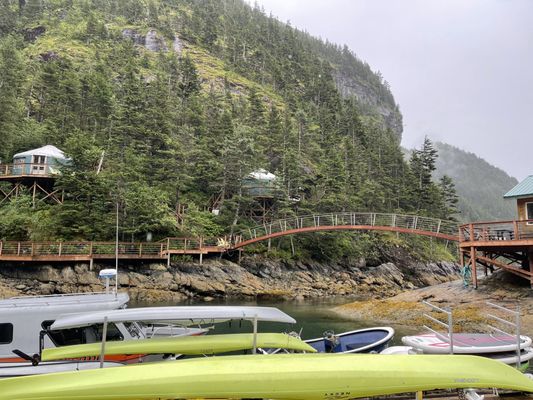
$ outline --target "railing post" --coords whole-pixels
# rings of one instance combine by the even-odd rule
[[[92,257],[93,255],[93,243],[92,240],[89,244],[89,253],[88,255]]]
[[[0,241],[0,255],[2,255],[3,245],[3,241]]]
[[[62,242],[60,241],[59,243],[58,256],[61,256],[62,254]]]
[[[142,242],[140,242],[139,245],[139,256],[142,257]]]
[[[473,241],[474,239],[474,227],[472,223],[470,223],[469,226],[470,241]]]
[[[19,241],[17,244],[17,256],[20,256],[21,254],[20,255],[21,251],[21,244]]]
[[[514,235],[514,240],[516,240],[520,239],[519,234],[519,232],[518,221],[516,220],[513,221]]]

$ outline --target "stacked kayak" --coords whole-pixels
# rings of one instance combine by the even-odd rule
[[[520,362],[523,368],[527,368],[529,362],[533,357],[532,341],[530,337],[526,336],[520,336],[520,341],[515,337],[507,335],[498,334],[468,333],[457,333],[452,335],[453,343],[453,354],[464,354],[484,356],[507,364],[516,365],[518,356],[517,351],[520,347]],[[448,335],[438,335],[434,333],[423,334],[403,337],[402,341],[405,346],[401,346],[403,349],[403,353],[444,354],[449,354],[451,345]],[[390,354],[396,351],[393,347],[387,351]],[[402,348],[398,348],[397,353],[402,353]]]
[[[494,388],[533,392],[533,381],[513,368],[488,358],[459,355],[419,355],[343,354],[276,354],[268,356],[234,356],[198,358],[148,364],[140,364],[114,368],[23,377],[0,380],[0,400],[94,400],[189,399],[194,398],[215,399],[239,399],[262,398],[292,400],[345,399],[440,389],[485,388]]]

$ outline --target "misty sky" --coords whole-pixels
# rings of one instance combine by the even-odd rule
[[[373,70],[379,70],[390,85],[404,117],[403,145],[410,148],[420,146],[425,135],[436,141],[443,141],[479,155],[520,180],[533,173],[532,149],[533,133],[533,0],[257,0],[258,4],[278,18],[310,33],[340,44],[346,44],[363,60],[369,63]]]

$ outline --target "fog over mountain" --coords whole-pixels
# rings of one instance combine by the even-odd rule
[[[292,25],[333,42],[346,44],[375,70],[379,70],[390,85],[404,117],[403,145],[408,148],[419,146],[427,134],[432,140],[446,142],[475,153],[519,179],[533,173],[529,162],[529,147],[525,143],[532,133],[529,117],[533,104],[533,25],[531,21],[533,2],[526,0],[409,0],[401,1],[373,0],[331,0],[327,2],[316,0],[259,0],[258,4],[283,20],[289,20]]]

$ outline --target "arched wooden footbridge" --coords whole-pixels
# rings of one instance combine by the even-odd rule
[[[281,220],[247,229],[234,236],[210,239],[194,238],[169,238],[156,242],[144,242],[118,243],[118,250],[115,242],[26,242],[0,241],[0,261],[9,262],[61,262],[86,261],[92,264],[96,260],[111,260],[117,258],[133,260],[166,260],[169,264],[171,255],[199,255],[201,260],[204,255],[216,253],[220,254],[234,250],[240,250],[250,245],[283,236],[315,232],[347,230],[394,232],[426,236],[451,241],[459,241],[458,225],[454,222],[419,216],[388,213],[356,212],[343,212],[302,216]]]
[[[459,241],[457,223],[438,219],[413,215],[407,215],[387,213],[366,213],[344,212],[318,215],[311,215],[279,220],[271,223],[249,229],[238,234],[233,243],[233,248],[241,248],[259,242],[282,236],[313,232],[346,230],[377,231],[394,232],[419,235],[433,237],[450,241]]]

